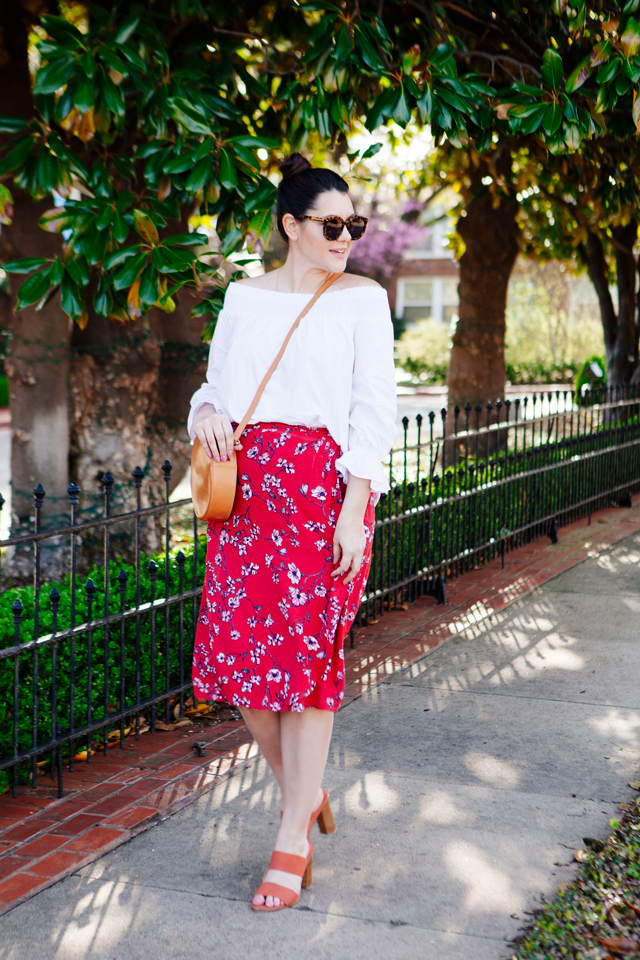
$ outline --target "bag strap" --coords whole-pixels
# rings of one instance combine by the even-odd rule
[[[287,346],[293,334],[303,319],[323,293],[343,274],[334,273],[328,275],[314,295],[301,312],[291,327],[278,353],[264,376],[246,413],[234,432],[234,445],[239,444],[239,439],[256,408],[267,384],[283,356]]]

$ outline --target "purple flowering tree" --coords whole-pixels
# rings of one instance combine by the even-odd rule
[[[365,236],[353,244],[349,260],[349,270],[369,277],[386,286],[409,248],[423,246],[428,235],[428,228],[416,224],[417,217],[423,207],[410,200],[389,213],[381,213],[375,200],[370,204],[368,214],[369,222]],[[364,203],[358,207],[364,211]]]

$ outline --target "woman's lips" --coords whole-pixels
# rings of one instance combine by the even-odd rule
[[[347,249],[345,248],[343,249],[332,249],[329,251],[332,255],[336,257],[343,258],[347,253]]]

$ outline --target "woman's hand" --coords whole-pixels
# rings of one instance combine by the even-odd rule
[[[335,579],[346,574],[344,583],[348,584],[356,577],[360,570],[366,545],[366,538],[364,524],[364,515],[370,493],[370,481],[350,475],[345,498],[335,530],[333,543],[335,568],[331,575]]]
[[[195,416],[193,423],[193,429],[208,456],[217,462],[231,460],[234,448],[233,430],[229,418],[225,415],[216,413],[214,407],[209,404],[204,404]]]

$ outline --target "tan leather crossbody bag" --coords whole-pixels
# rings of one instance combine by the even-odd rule
[[[191,466],[191,488],[194,511],[199,520],[212,520],[225,521],[231,514],[235,498],[237,482],[237,464],[235,448],[230,460],[217,462],[208,457],[197,436],[192,449]],[[292,325],[279,351],[260,384],[246,413],[234,431],[234,445],[238,446],[243,432],[255,410],[268,382],[279,363],[293,334],[300,323],[318,299],[342,274],[334,273],[326,278]]]

